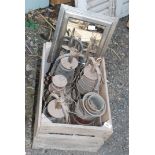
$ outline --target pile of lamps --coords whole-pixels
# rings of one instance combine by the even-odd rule
[[[106,103],[103,97],[99,95],[99,90],[101,82],[101,74],[100,67],[101,59],[96,59],[93,57],[84,54],[69,45],[68,44],[69,53],[62,54],[57,58],[50,71],[48,75],[52,78],[49,84],[46,80],[46,85],[47,89],[45,92],[43,112],[53,123],[67,123],[71,124],[94,125],[99,125],[95,122],[100,122],[97,120],[101,120],[101,117],[105,114],[106,110]]]

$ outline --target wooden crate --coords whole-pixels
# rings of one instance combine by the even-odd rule
[[[69,3],[73,0],[50,0],[50,3],[54,5],[65,3]]]
[[[107,105],[107,109],[105,114],[102,118],[103,122],[105,122],[103,126],[99,127],[95,126],[89,126],[77,125],[67,124],[51,123],[42,112],[42,99],[44,88],[44,77],[50,65],[47,61],[47,57],[49,53],[52,43],[48,42],[44,44],[43,51],[41,70],[40,81],[38,100],[36,111],[35,120],[33,144],[32,148],[36,149],[40,148],[49,149],[70,150],[88,151],[95,152],[103,145],[105,140],[109,138],[113,131],[112,124],[110,107],[109,102],[108,89],[107,87],[106,76],[104,57],[103,59],[101,67],[102,77],[102,84],[100,88],[100,94],[105,100]]]

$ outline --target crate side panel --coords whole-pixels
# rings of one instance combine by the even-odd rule
[[[107,133],[105,132],[110,132],[111,134],[111,131],[103,126],[104,127],[91,127],[87,126],[71,125],[49,123],[45,121],[44,116],[43,119],[41,121],[41,126],[39,130],[40,133],[59,133],[70,134],[68,133],[75,134],[89,135],[92,136],[102,137]],[[109,113],[110,111],[109,99],[107,87],[106,80],[105,63],[103,58],[102,65],[102,69],[101,71],[103,76],[102,77],[104,82],[103,83],[101,91],[101,94],[106,101],[107,105],[107,111],[105,115],[103,117],[103,121],[107,121],[107,120],[111,121],[111,113]],[[42,104],[41,102],[40,104]]]
[[[43,84],[44,82],[44,76],[46,72],[48,67],[49,67],[49,64],[47,62],[47,57],[50,50],[50,48],[52,44],[53,43],[48,42],[44,44],[43,47],[42,59],[41,66],[40,78],[38,90],[38,96],[36,108],[35,115],[34,131],[34,135],[36,135],[40,126],[41,116],[42,102],[42,98],[44,86]]]
[[[114,7],[113,5],[113,1],[115,0],[75,0],[75,6],[80,9],[82,10],[86,10],[84,11],[88,10],[94,12],[99,13],[110,16],[114,16],[114,9],[116,9],[112,7]],[[108,8],[108,12],[107,10]]]
[[[100,87],[100,95],[102,95],[105,100],[107,104],[106,103],[107,108],[106,106],[107,109],[106,112],[102,118],[103,120],[103,122],[109,121],[113,121],[111,119],[111,113],[109,99],[108,88],[107,83],[107,79],[106,72],[105,61],[103,57],[101,65],[103,67],[100,67],[102,75],[105,75],[103,76],[102,77],[102,85]]]
[[[41,134],[36,137],[35,138],[33,144],[33,148],[37,148],[51,149],[68,150],[88,151],[94,152],[98,151],[98,149],[102,146],[104,142],[103,139],[97,138],[84,137],[78,136],[74,136],[56,135],[45,134]]]
[[[74,125],[65,124],[51,123],[45,122],[47,123],[44,123],[40,126],[39,133],[48,133],[65,134],[69,134],[80,135],[92,137],[100,137],[104,138],[104,137],[107,133],[111,133],[111,128],[108,128],[104,126],[100,127],[90,126]]]

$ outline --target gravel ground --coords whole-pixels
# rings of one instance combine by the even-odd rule
[[[46,150],[31,150],[33,132],[34,116],[34,111],[36,104],[37,88],[38,84],[39,74],[41,59],[42,46],[45,41],[40,37],[39,33],[47,30],[40,27],[36,30],[32,30],[28,28],[25,29],[26,40],[29,44],[30,52],[26,47],[25,56],[25,98],[26,96],[25,105],[25,146],[27,155],[128,155],[129,147],[128,149],[129,143],[128,139],[129,135],[129,131],[128,133],[129,125],[128,100],[128,95],[129,91],[128,89],[129,83],[128,79],[129,65],[129,34],[128,29],[126,25],[128,17],[120,19],[115,32],[105,56],[108,82],[109,93],[113,124],[114,132],[110,139],[107,141],[105,143],[98,153],[94,153],[73,151]]]

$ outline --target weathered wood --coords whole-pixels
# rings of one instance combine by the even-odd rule
[[[96,4],[94,7],[94,5],[90,5],[88,8],[88,10],[95,12],[99,12],[104,10],[105,9],[110,7],[110,3],[107,1],[108,2]]]
[[[63,3],[68,3],[72,1],[73,0],[50,0],[51,2],[51,4],[55,5]]]
[[[83,10],[87,10],[98,13],[109,16],[115,16],[115,8],[114,1],[116,0],[75,0],[75,6]]]
[[[54,40],[53,45],[53,47],[50,52],[48,62],[53,62],[60,54],[60,48],[62,44],[63,40],[62,38],[65,36],[68,22],[71,18],[73,19],[80,20],[97,25],[103,26],[104,28],[104,30],[102,34],[101,40],[99,44],[98,52],[98,56],[104,57],[102,56],[104,56],[111,38],[116,26],[117,21],[118,23],[118,18],[114,17],[104,16],[106,15],[100,15],[97,13],[96,13],[89,11],[83,11],[74,7],[62,4],[59,12],[58,23],[57,21],[56,29],[53,40]]]
[[[34,131],[34,135],[35,137],[38,133],[38,130],[40,126],[41,116],[41,109],[42,105],[40,104],[37,104],[36,108],[35,117]],[[44,76],[43,78],[44,72],[44,60],[42,60],[41,67],[40,78],[39,85],[38,89],[39,87],[38,92],[38,96],[36,97],[38,97],[37,101],[39,102],[37,103],[41,103],[42,101],[42,97],[43,91],[42,84],[44,80]],[[46,44],[44,44],[43,47],[43,51],[42,57],[45,58],[46,51],[45,53],[44,51],[48,50],[46,48]]]
[[[121,18],[128,15],[129,13],[129,0],[116,0],[116,5],[115,3],[116,7],[116,16],[120,18]]]
[[[110,129],[103,125],[102,127],[91,126],[75,125],[66,124],[50,123],[48,122],[44,119],[42,119],[41,125],[39,129],[39,133],[52,133],[69,134],[84,135],[92,137],[103,137],[107,134],[106,133],[111,131],[112,133],[112,129]]]
[[[88,126],[78,125],[66,124],[52,123],[47,119],[45,115],[41,114],[42,104],[42,99],[44,87],[44,76],[48,69],[50,64],[48,63],[47,62],[47,57],[49,53],[49,50],[51,46],[51,43],[45,43],[44,46],[43,50],[42,65],[41,70],[40,85],[38,102],[36,111],[35,126],[34,136],[33,143],[33,148],[55,149],[70,150],[96,151],[103,145],[104,141],[108,139],[112,133],[113,132],[112,125],[110,109],[109,101],[108,90],[106,79],[106,74],[104,58],[103,59],[101,65],[102,80],[102,84],[100,88],[100,95],[102,95],[106,102],[107,106],[107,110],[105,114],[101,119],[105,122],[103,126],[99,127],[95,126]]]

